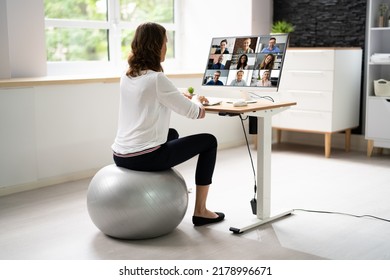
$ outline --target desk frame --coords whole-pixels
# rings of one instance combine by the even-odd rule
[[[238,227],[230,227],[230,231],[234,233],[241,233],[280,218],[291,214],[294,210],[287,211],[271,217],[271,162],[272,140],[272,116],[285,110],[289,109],[293,105],[297,104],[294,102],[287,102],[265,103],[258,101],[257,103],[242,107],[234,107],[223,104],[219,106],[206,107],[206,112],[212,112],[236,114],[243,114],[257,117],[258,121],[257,153],[257,217],[244,226]]]

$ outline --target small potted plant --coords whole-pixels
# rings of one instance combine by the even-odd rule
[[[384,27],[385,17],[386,13],[388,9],[389,8],[387,3],[381,3],[379,6],[379,15],[378,26],[380,27]]]
[[[187,90],[190,95],[194,95],[195,93],[194,94],[195,89],[192,87],[188,87],[188,89]]]
[[[295,26],[294,26],[290,23],[286,21],[282,20],[280,21],[276,21],[272,26],[271,31],[273,34],[282,33],[290,33],[294,31],[295,30]]]

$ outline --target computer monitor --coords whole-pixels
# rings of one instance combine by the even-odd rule
[[[253,97],[260,95],[276,93],[280,83],[284,59],[288,44],[289,34],[269,35],[249,36],[242,36],[220,37],[212,38],[207,60],[206,68],[202,82],[202,89],[210,89],[220,91],[221,97],[225,97],[228,93],[232,91],[244,93],[244,95]]]

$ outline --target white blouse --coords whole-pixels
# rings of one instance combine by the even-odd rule
[[[138,152],[158,146],[166,142],[169,128],[171,112],[172,111],[184,116],[194,119],[198,118],[201,104],[193,102],[183,95],[178,90],[168,78],[161,72],[149,71],[142,75],[137,77],[129,77],[123,74],[120,81],[120,93],[119,116],[117,132],[115,140],[112,146],[112,150],[118,154],[125,154]]]

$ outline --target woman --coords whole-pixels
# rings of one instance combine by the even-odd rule
[[[272,70],[274,66],[275,58],[276,57],[272,54],[266,54],[262,61],[259,68],[261,69],[265,69]]]
[[[223,39],[220,43],[220,47],[217,49],[216,50],[214,54],[229,54],[229,52],[227,48],[227,45],[228,43],[226,39]]]
[[[144,23],[137,28],[131,45],[132,52],[128,60],[129,67],[126,73],[121,77],[120,86],[120,98],[119,117],[117,134],[112,148],[114,153],[113,157],[117,166],[140,171],[156,171],[165,170],[177,165],[199,154],[195,175],[196,189],[196,197],[194,213],[192,218],[194,226],[199,226],[221,221],[225,218],[223,213],[213,212],[207,209],[206,202],[216,160],[217,144],[216,138],[210,134],[199,134],[180,138],[176,130],[169,128],[171,110],[192,119],[205,118],[205,110],[200,102],[193,102],[181,94],[177,88],[172,84],[164,74],[161,64],[165,59],[167,48],[167,38],[165,28],[158,24],[152,23]]]
[[[269,70],[265,70],[262,74],[261,81],[260,79],[257,83],[257,86],[265,87],[269,87],[272,86],[270,79],[270,72]]]
[[[237,50],[238,55],[239,54],[243,54],[243,53],[247,54],[250,53],[254,53],[254,51],[251,47],[250,49],[251,39],[252,38],[245,38],[243,42],[242,43],[242,47]]]
[[[248,56],[245,54],[243,54],[239,57],[236,69],[240,70],[244,70],[248,69]]]

